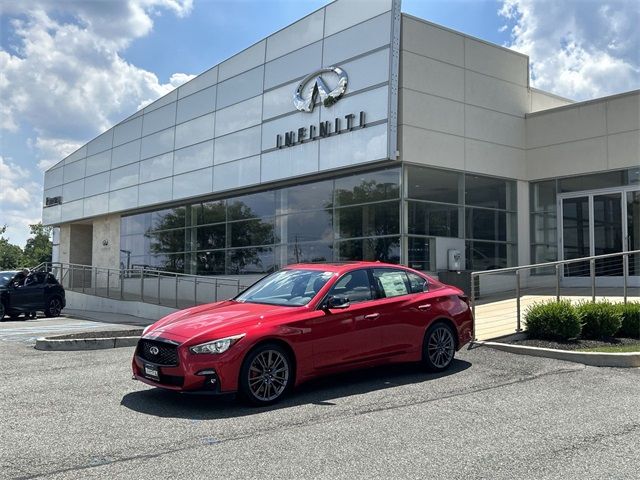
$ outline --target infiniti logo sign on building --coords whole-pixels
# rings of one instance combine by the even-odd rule
[[[322,68],[305,77],[298,85],[293,96],[293,103],[298,110],[304,112],[312,112],[319,97],[324,107],[330,107],[338,101],[346,92],[348,81],[348,77],[345,71],[339,67]],[[360,111],[358,117],[354,114],[349,114],[342,117],[337,117],[332,121],[327,120],[308,127],[301,127],[294,131],[285,132],[284,135],[276,134],[276,148],[288,147],[346,132],[365,127],[365,111]],[[335,86],[332,90],[328,85]]]
[[[293,99],[295,107],[300,111],[309,112],[313,111],[317,97],[319,97],[325,107],[330,106],[336,102],[343,96],[346,91],[348,80],[346,72],[339,67],[332,67],[328,68],[324,68],[309,75],[302,80],[295,91]],[[327,73],[333,73],[337,78],[337,85],[330,91],[321,74]],[[316,82],[309,88],[305,89],[312,81]]]

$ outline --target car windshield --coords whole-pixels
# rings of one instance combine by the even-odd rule
[[[0,286],[7,286],[9,283],[17,273],[16,271],[3,271],[1,272],[0,273]]]
[[[325,271],[288,269],[276,272],[264,278],[235,298],[237,302],[258,303],[296,307],[306,305],[312,300],[331,277],[334,273]]]

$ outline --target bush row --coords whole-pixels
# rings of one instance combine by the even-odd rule
[[[616,336],[640,339],[640,302],[618,303],[612,303],[608,301],[590,302],[584,302],[574,305],[568,300],[555,301],[555,300],[533,304],[527,311],[525,315],[526,328],[531,338],[558,340],[566,340],[579,338],[592,339],[601,339]]]

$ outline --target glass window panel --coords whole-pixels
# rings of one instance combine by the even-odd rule
[[[206,194],[212,192],[212,187],[213,167],[203,169],[179,175],[175,175],[173,178],[173,198],[175,199],[191,197],[202,194]]]
[[[324,11],[322,9],[294,23],[270,36],[267,40],[266,57],[267,61],[272,60],[301,47],[322,39],[324,23]]]
[[[125,251],[122,253],[128,254],[132,256],[139,256],[148,255],[150,252],[150,245],[151,241],[149,237],[145,235],[139,234],[134,235],[130,235],[122,236],[120,245],[121,251]]]
[[[154,101],[143,109],[143,113],[147,114],[164,106],[176,101],[177,99],[177,92],[175,89],[173,90]]]
[[[222,224],[212,225],[197,228],[197,244],[196,246],[197,250],[217,249],[224,248],[226,244],[226,226],[223,222]]]
[[[218,76],[218,67],[216,66],[199,75],[188,82],[179,87],[178,92],[179,99],[185,97],[193,93],[216,84]]]
[[[515,210],[515,182],[509,181],[503,179],[473,175],[467,174],[465,177],[466,196],[465,197],[467,205],[479,206],[488,208],[505,209]]]
[[[113,130],[111,129],[92,140],[87,144],[87,148],[86,152],[87,156],[93,155],[109,149],[112,147],[113,134]]]
[[[261,126],[254,127],[218,138],[215,141],[214,164],[219,164],[254,155],[259,154],[261,150]]]
[[[264,40],[244,50],[223,62],[219,66],[219,81],[222,82],[222,81],[232,77],[264,63],[265,59],[265,52],[266,40]]]
[[[290,81],[308,74],[319,68],[322,62],[322,40],[315,43],[278,58],[266,64],[264,79],[264,88],[268,89]]]
[[[84,159],[79,161],[63,165],[64,172],[63,174],[65,183],[81,179],[85,176],[85,166],[86,162]]]
[[[319,144],[319,170],[326,170],[386,159],[388,155],[387,147],[388,143],[388,128],[386,124],[380,124],[361,129],[357,129],[337,135],[332,135],[323,139]]]
[[[113,212],[137,207],[138,203],[138,186],[134,186],[111,192],[109,194],[109,211]]]
[[[385,85],[376,89],[351,94],[330,108],[320,107],[320,122],[327,121],[331,122],[338,118],[342,119],[341,124],[342,129],[346,128],[346,123],[345,116],[352,114],[356,116],[353,121],[356,127],[359,122],[359,111],[363,110],[365,104],[366,106],[366,115],[365,120],[368,125],[378,121],[388,119],[389,87]],[[372,157],[373,160],[378,157]]]
[[[273,219],[252,219],[252,220],[228,223],[228,227],[227,234],[230,247],[240,247],[262,245],[270,244],[274,243],[274,223]]]
[[[177,110],[177,118],[176,123],[181,123],[200,116],[215,111],[216,93],[216,86],[211,87],[184,98],[178,101]]]
[[[275,214],[275,191],[270,191],[253,194],[227,199],[227,215],[229,220],[240,220],[255,217],[270,216]]]
[[[460,187],[462,180],[462,174],[450,171],[411,166],[407,166],[408,184],[408,197],[412,199],[426,200],[456,204],[461,203],[460,194]]]
[[[85,175],[89,176],[95,174],[109,170],[111,166],[111,157],[112,151],[109,150],[86,158],[86,168]]]
[[[97,152],[87,153],[88,149],[86,145],[78,149],[66,157],[63,162],[58,162],[55,166],[60,166],[64,161],[64,164],[71,163],[77,160],[87,157],[88,155],[92,155]],[[109,132],[107,132],[104,135],[105,138],[107,138]]]
[[[65,203],[61,205],[61,220],[64,221],[77,219],[83,217],[83,200],[79,200],[71,202]]]
[[[411,268],[422,271],[435,271],[433,260],[433,256],[435,252],[435,243],[433,239],[416,237],[408,237],[408,266]]]
[[[337,256],[336,261],[362,260],[369,261],[380,261],[390,263],[399,263],[400,259],[399,237],[381,237],[337,242],[336,243]]]
[[[348,92],[353,92],[388,81],[389,75],[389,49],[387,48],[346,63],[341,63],[340,67],[344,69],[346,72],[357,71],[358,75],[349,77],[348,88]]]
[[[145,160],[140,162],[140,182],[145,182],[171,176],[173,171],[173,151],[165,154]]]
[[[408,202],[408,234],[428,235],[448,237],[458,237],[462,235],[459,231],[459,216],[462,212],[462,207],[457,207],[438,204],[433,204],[417,202]]]
[[[157,211],[151,213],[150,226],[150,230],[161,230],[181,228],[186,225],[186,207],[178,207],[174,208]]]
[[[224,222],[226,219],[226,204],[224,200],[216,201],[197,204],[193,206],[195,218],[194,223],[198,225],[204,225],[214,223]]]
[[[544,214],[531,214],[531,243],[552,244],[557,244],[557,218],[555,213],[546,213]]]
[[[278,227],[277,231],[280,233],[281,241],[290,243],[295,242],[315,241],[320,240],[333,241],[332,213],[329,209],[324,211],[318,211],[294,214],[278,217]]]
[[[262,116],[262,96],[258,96],[253,98],[231,106],[216,112],[215,136],[220,136],[259,124]]]
[[[92,196],[84,199],[84,217],[103,214],[108,212],[108,193]]]
[[[188,145],[192,145],[213,138],[214,134],[214,115],[212,112],[211,114],[205,115],[176,126],[175,141],[175,149],[179,149]]]
[[[324,44],[324,52],[323,64],[329,66],[340,62],[346,59],[351,58],[390,43],[391,13],[380,16],[354,26],[325,39]],[[383,66],[381,69],[386,70]]]
[[[112,149],[111,163],[111,167],[115,168],[138,161],[140,157],[140,140],[136,140]]]
[[[207,251],[205,252],[198,252],[195,254],[197,266],[197,275],[225,275],[225,251]]]
[[[275,271],[276,267],[273,249],[272,247],[259,247],[261,248],[239,249],[227,250],[227,264],[226,273],[235,275],[238,274],[248,274],[269,273]]]
[[[325,262],[331,262],[333,259],[333,242],[308,242],[306,243],[294,243],[286,246],[287,260],[287,264],[302,263]]]
[[[283,189],[278,191],[277,202],[278,213],[281,214],[292,212],[319,209],[330,208],[332,204],[333,184],[332,180],[317,182],[309,184],[299,185]]]
[[[163,271],[181,273],[185,273],[186,255],[185,253],[176,254],[168,255],[169,254],[151,255],[147,256],[148,262],[148,266]]]
[[[174,174],[178,174],[211,166],[213,165],[213,141],[209,141],[178,150],[174,151]],[[212,177],[210,179],[212,182]]]
[[[144,159],[162,154],[173,150],[174,144],[174,136],[175,128],[169,128],[169,129],[144,137],[141,144],[141,153],[140,158]]]
[[[153,232],[148,233],[150,253],[155,254],[181,252],[185,250],[185,229]]]
[[[139,185],[139,206],[164,202],[172,199],[172,179],[170,178],[163,179]]]
[[[605,172],[594,174],[558,179],[558,188],[560,193],[598,189],[621,186],[627,184],[627,172],[623,170],[619,171]]]
[[[531,249],[532,251],[532,263],[541,263],[557,261],[558,260],[557,253],[558,252],[557,245],[532,245]],[[547,273],[555,273],[555,268],[551,267]],[[538,270],[537,273],[543,273]]]
[[[174,125],[175,121],[176,107],[176,103],[173,103],[144,114],[143,121],[142,135],[148,135]]]
[[[349,2],[333,2],[326,7],[325,20],[326,21],[324,35],[328,36],[338,32],[346,28],[360,23],[390,10],[392,3],[389,1],[372,1],[367,3],[367,8],[353,8]]]
[[[377,204],[363,205],[355,207],[340,208],[335,210],[336,220],[338,227],[338,236],[341,238],[348,238],[377,235],[399,234],[399,202],[393,201]]]
[[[635,167],[637,168],[632,168],[628,170],[628,185],[636,185],[640,184],[640,167]]]
[[[478,239],[500,241],[507,241],[507,216],[506,212],[491,210],[468,208],[466,210],[466,238],[473,239]]]
[[[335,180],[335,206],[341,206],[372,202],[376,201],[399,198],[399,169],[392,169],[381,171],[364,173]]]
[[[217,108],[220,109],[239,102],[246,99],[253,97],[262,93],[264,74],[264,65],[260,66],[222,82],[218,84],[217,101]]]
[[[532,212],[550,211],[555,212],[557,203],[556,202],[557,198],[556,193],[556,180],[547,181],[532,183],[530,185],[530,208]]]
[[[146,232],[150,228],[151,224],[151,214],[149,213],[136,214],[138,215],[125,216],[121,218],[121,235],[142,234]]]
[[[246,158],[214,166],[214,181],[213,186],[215,191],[228,190],[239,187],[245,187],[254,184],[260,183],[260,169],[261,159],[259,154],[255,156]]]
[[[114,127],[114,134],[113,145],[116,146],[132,141],[141,137],[143,116],[141,116],[120,124]]]
[[[374,298],[369,277],[367,270],[357,270],[347,273],[341,277],[331,289],[329,293],[330,296],[344,296],[352,303],[356,303],[371,300]]]
[[[291,100],[291,93],[297,89],[298,82],[293,82],[264,93],[263,114],[263,119],[265,120],[282,114],[297,111]]]
[[[139,163],[135,163],[133,164],[118,168],[111,171],[110,180],[110,190],[116,190],[134,185],[138,183]]]
[[[61,185],[63,182],[63,168],[55,168],[57,169],[50,170],[45,172],[45,189],[46,189]]]
[[[109,182],[110,172],[105,172],[97,175],[91,176],[85,178],[85,196],[89,196],[104,193],[109,191]]]
[[[82,198],[84,194],[84,180],[79,180],[70,183],[64,184],[62,196],[65,203]]]
[[[401,270],[387,269],[373,269],[373,276],[379,290],[383,298],[388,298],[410,294],[409,285],[407,276],[405,272]]]
[[[507,258],[507,244],[503,243],[495,243],[472,241],[466,242],[466,265],[467,269],[476,270],[489,270],[508,267],[509,265]]]

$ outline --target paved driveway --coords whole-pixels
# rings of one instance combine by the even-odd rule
[[[525,478],[637,478],[640,465],[640,370],[604,369],[504,353],[482,348],[461,351],[452,371],[444,376],[428,375],[413,366],[385,368],[324,379],[305,385],[283,404],[267,409],[248,409],[229,399],[177,395],[151,388],[129,379],[132,348],[77,352],[39,352],[22,343],[6,342],[0,344],[3,380],[0,384],[0,478],[88,479],[239,478],[481,478],[502,479]]]

